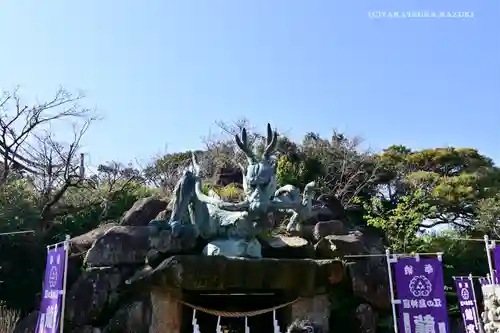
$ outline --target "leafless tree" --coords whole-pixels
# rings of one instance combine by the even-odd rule
[[[217,121],[215,123],[220,130],[216,133],[211,133],[202,139],[205,144],[206,151],[202,159],[205,168],[208,181],[213,178],[221,175],[216,173],[225,170],[234,169],[246,164],[246,155],[238,147],[235,141],[235,136],[241,133],[244,127],[248,134],[248,141],[253,150],[257,152],[263,151],[265,144],[265,139],[263,135],[252,126],[249,120],[245,118],[241,118],[231,122]]]
[[[164,194],[171,193],[180,177],[183,169],[185,169],[189,164],[191,160],[190,153],[185,152],[183,153],[169,153],[157,154],[147,166],[143,169],[143,173],[149,184],[157,188],[161,189]]]
[[[145,180],[140,171],[132,166],[131,164],[126,165],[116,162],[108,162],[110,163],[98,165],[97,174],[90,178],[91,182],[95,189],[105,189],[99,195],[94,196],[94,200],[89,202],[88,205],[95,205],[99,203],[102,209],[99,219],[101,221],[106,219],[113,200],[121,193],[129,191],[136,185],[145,183]]]
[[[56,141],[53,134],[49,132],[43,137],[37,137],[38,141],[38,149],[23,149],[27,156],[39,165],[45,167],[30,175],[33,184],[40,194],[42,209],[40,214],[42,221],[46,221],[65,212],[63,211],[57,212],[53,209],[61,200],[68,189],[72,187],[79,187],[85,182],[85,172],[84,155],[79,153],[80,143],[83,136],[91,124],[91,120],[86,120],[80,127],[74,126],[73,138],[70,143],[64,143],[60,141]]]
[[[39,200],[41,210],[40,217],[43,224],[59,214],[55,208],[69,188],[82,185],[85,178],[83,155],[79,152],[81,140],[90,125],[95,119],[89,109],[80,107],[78,103],[83,96],[79,95],[75,96],[60,87],[51,100],[29,106],[23,104],[17,91],[4,93],[0,101],[0,153],[1,157],[0,168],[0,185],[8,181],[9,177],[16,173],[21,173],[28,179],[40,195]],[[73,135],[69,143],[57,139],[51,127],[55,122],[70,121],[73,126]]]
[[[374,160],[372,154],[367,151],[361,151],[360,146],[361,141],[358,137],[353,138],[349,138],[340,133],[334,132],[330,141],[323,139],[318,135],[310,132],[305,138],[302,147],[302,151],[308,156],[316,158],[322,165],[322,176],[318,181],[321,193],[325,195],[332,195],[336,197],[344,207],[352,203],[356,196],[374,184],[376,180],[377,165]]]
[[[88,118],[90,114],[90,110],[81,107],[78,103],[83,96],[79,95],[75,96],[60,87],[51,100],[30,106],[23,104],[17,90],[10,92],[5,92],[0,99],[0,143],[1,167],[0,182],[4,183],[12,170],[21,170],[35,174],[42,170],[46,169],[46,165],[41,164],[25,156],[24,148],[26,143],[30,144],[31,139],[42,136],[42,132],[47,130],[48,126],[57,121],[68,120],[74,120],[78,118]],[[59,165],[53,165],[52,167],[59,167]]]

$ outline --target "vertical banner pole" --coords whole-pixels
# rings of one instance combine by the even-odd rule
[[[67,234],[64,242],[65,258],[64,275],[63,280],[62,301],[61,309],[60,324],[60,333],[63,333],[64,329],[64,322],[65,308],[66,298],[67,278],[68,264],[69,254],[69,246],[70,236],[68,235]]]
[[[393,315],[393,319],[394,333],[398,333],[398,325],[396,313],[396,306],[395,299],[393,282],[392,275],[392,270],[390,254],[390,250],[386,248],[386,255],[387,265],[389,284],[390,293],[392,310]]]
[[[490,248],[490,243],[488,235],[484,235],[484,239],[485,247],[488,263],[491,281],[492,285],[493,284],[495,283],[494,278],[495,277],[494,272],[491,255]]]
[[[220,323],[221,323],[221,318],[222,317],[218,316],[216,329],[216,333],[223,333]]]
[[[476,324],[479,329],[480,332],[483,332],[482,326],[481,324],[479,312],[476,295],[475,291],[475,287],[472,274],[470,273],[468,277],[472,290],[472,294],[474,301],[474,306],[476,318]]]
[[[193,329],[193,333],[200,333],[199,325],[197,324],[196,313],[196,309],[193,309],[192,322]]]

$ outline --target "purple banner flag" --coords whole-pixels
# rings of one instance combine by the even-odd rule
[[[445,300],[442,266],[441,261],[437,258],[400,258],[395,264],[395,277],[397,296],[401,303],[399,306],[399,331],[402,333],[449,333],[446,299]]]
[[[54,333],[58,332],[60,322],[62,301],[64,296],[63,293],[63,286],[65,270],[65,265],[67,253],[62,243],[59,247],[48,249],[44,283],[42,293],[42,298],[35,332],[40,333]]]
[[[495,267],[494,273],[495,277],[493,277],[493,281],[494,281],[497,283],[499,283],[498,279],[500,276],[500,246],[498,245],[494,248],[493,253],[493,259]]]
[[[457,293],[460,309],[462,316],[466,333],[479,333],[480,331],[479,327],[480,323],[479,321],[473,284],[472,280],[468,277],[455,277],[455,281]]]

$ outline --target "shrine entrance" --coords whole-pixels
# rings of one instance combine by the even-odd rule
[[[279,331],[284,332],[293,319],[308,318],[322,325],[327,331],[330,303],[326,288],[343,280],[331,278],[343,276],[344,268],[341,261],[335,260],[287,259],[266,258],[254,259],[230,258],[219,256],[178,255],[170,257],[157,267],[143,274],[139,281],[150,289],[152,306],[151,325],[152,331],[160,333],[184,333],[238,332],[245,333],[245,316],[251,333],[263,333]],[[193,327],[193,312],[195,312],[196,326]],[[273,315],[278,319],[276,327]],[[217,324],[220,317],[219,330]]]
[[[245,315],[250,332],[274,332],[274,319],[276,318],[281,332],[284,332],[291,316],[290,306],[282,306],[294,301],[294,297],[287,297],[281,293],[277,292],[263,293],[225,293],[216,292],[199,294],[195,293],[183,294],[182,320],[181,333],[193,333],[193,312],[195,315],[196,321],[199,327],[199,332],[203,333],[207,332],[217,332],[217,323],[220,322],[221,332],[226,333],[245,333]],[[272,310],[278,307],[275,311]]]

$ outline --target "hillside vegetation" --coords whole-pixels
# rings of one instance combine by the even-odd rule
[[[81,155],[80,141],[96,118],[94,113],[80,106],[81,97],[60,89],[52,100],[26,106],[17,92],[4,93],[0,99],[0,232],[35,229],[34,235],[3,236],[0,243],[0,300],[5,306],[25,313],[35,308],[45,265],[45,246],[64,239],[65,233],[74,236],[87,232],[105,222],[117,220],[137,199],[152,195],[169,195],[178,178],[178,172],[190,162],[190,152],[177,152],[151,158],[151,163],[140,167],[130,165],[123,161],[110,161],[94,170],[86,165],[86,155]],[[396,143],[378,153],[361,150],[360,140],[333,131],[330,137],[322,137],[312,130],[300,141],[294,141],[281,134],[278,146],[277,175],[279,184],[291,184],[301,187],[313,180],[317,180],[318,194],[336,197],[347,208],[349,223],[356,225],[369,225],[383,230],[392,249],[397,252],[424,252],[445,251],[445,280],[451,286],[451,276],[464,274],[485,275],[486,268],[483,244],[456,240],[465,237],[480,238],[486,233],[497,239],[500,211],[500,172],[491,159],[470,147],[437,147],[417,151]],[[242,190],[237,183],[239,168],[244,159],[233,143],[232,136],[245,126],[252,135],[255,149],[261,149],[263,138],[246,120],[232,123],[220,122],[221,135],[204,139],[205,148],[197,152],[203,163],[207,186],[229,200],[239,200]],[[54,123],[73,124],[74,136],[70,142],[60,141],[50,129]],[[447,230],[438,234],[432,231],[437,227]]]

